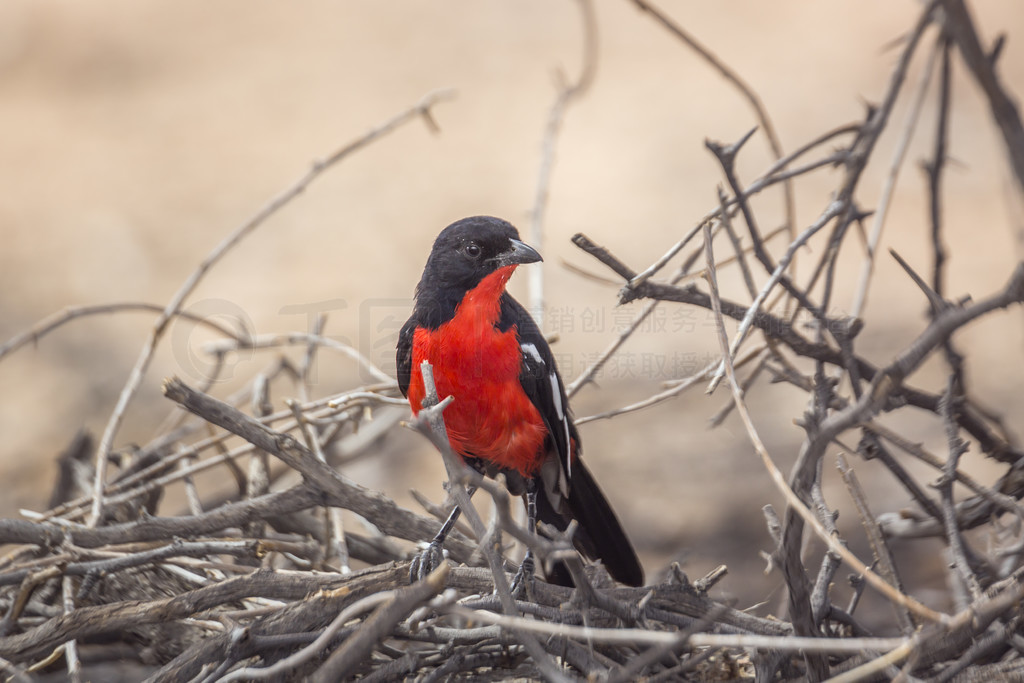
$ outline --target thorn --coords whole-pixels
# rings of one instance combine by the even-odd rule
[[[929,302],[932,312],[936,313],[946,308],[950,305],[932,289],[911,267],[893,248],[888,251],[907,273],[918,287],[922,290]]]
[[[705,145],[715,156],[724,161],[728,161],[730,165],[732,161],[741,148],[753,135],[758,129],[757,125],[746,133],[738,140],[730,145],[724,146],[717,142],[709,139],[705,139]]]
[[[1006,37],[1005,32],[997,36],[991,51],[988,56],[989,64],[994,67],[999,58],[1000,57],[1006,42]]]

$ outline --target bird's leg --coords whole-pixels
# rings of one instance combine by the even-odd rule
[[[443,544],[448,535],[452,530],[460,517],[462,511],[460,507],[455,506],[442,526],[435,536],[425,549],[414,557],[410,566],[410,583],[423,579],[439,566],[443,559]],[[476,486],[468,486],[467,490],[468,498],[472,497],[476,490]]]
[[[532,549],[528,547],[519,569],[513,579],[511,586],[511,591],[513,595],[525,588],[528,594],[532,593],[532,588],[535,572],[535,561]],[[536,502],[537,498],[536,483],[532,478],[526,481],[526,490],[525,494],[527,514],[527,528],[531,534],[536,534],[537,512]]]

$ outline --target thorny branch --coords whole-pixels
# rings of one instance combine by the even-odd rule
[[[559,89],[549,112],[542,145],[542,154],[528,232],[530,243],[537,249],[543,251],[544,239],[544,217],[548,200],[558,138],[567,110],[572,103],[584,96],[594,79],[597,65],[597,23],[592,0],[577,0],[580,7],[583,31],[582,63],[578,77],[572,83],[564,83],[565,76],[558,72]],[[528,270],[529,286],[529,308],[539,327],[543,330],[544,292],[544,270],[540,266]]]
[[[804,566],[805,524],[809,524],[820,540],[897,604],[897,615],[911,614],[937,621],[939,632],[945,632],[955,620],[924,607],[900,589],[885,533],[901,529],[884,514],[876,519],[853,484],[854,471],[848,465],[844,471],[890,582],[886,583],[847,551],[807,508],[813,496],[819,510],[826,511],[821,495],[821,462],[827,449],[851,430],[862,430],[871,445],[862,453],[880,458],[925,510],[916,526],[923,532],[931,514],[934,534],[945,532],[958,578],[967,588],[964,610],[973,609],[986,586],[994,585],[993,560],[987,562],[963,542],[961,528],[981,525],[992,508],[1016,511],[1016,503],[1005,499],[1024,496],[1020,474],[1024,455],[1006,436],[1001,424],[973,402],[963,380],[964,357],[952,348],[951,336],[981,317],[1024,301],[1024,264],[1015,269],[1003,289],[977,302],[944,300],[942,275],[949,258],[941,243],[940,173],[946,156],[950,79],[948,36],[954,33],[945,23],[932,55],[943,55],[940,86],[940,115],[934,159],[927,167],[931,190],[932,240],[936,257],[933,287],[920,283],[932,303],[931,321],[914,341],[887,363],[873,364],[857,352],[856,339],[866,321],[824,315],[835,287],[835,263],[848,225],[864,215],[853,199],[899,94],[915,49],[934,19],[939,2],[930,2],[907,37],[881,106],[872,109],[849,148],[840,153],[847,172],[832,201],[813,224],[788,244],[780,258],[769,254],[760,236],[749,190],[742,187],[733,173],[733,159],[746,138],[728,147],[709,144],[721,161],[732,194],[719,200],[720,210],[701,218],[666,254],[640,273],[580,233],[573,242],[624,280],[620,303],[641,299],[695,306],[714,312],[724,336],[723,318],[740,324],[718,368],[732,378],[734,401],[763,460],[789,502],[776,555],[790,594],[789,609],[797,634],[820,636],[849,623],[849,615],[828,602],[828,574],[821,574],[812,597],[812,581]],[[784,378],[811,393],[814,408],[799,420],[807,435],[788,483],[784,483],[748,420],[733,360],[750,330],[759,331],[767,345],[771,368],[785,368]],[[940,503],[923,493],[925,488],[878,441],[877,433],[864,427],[879,415],[904,411],[911,406],[932,415],[948,432],[951,456],[940,466]],[[742,273],[753,301],[748,304],[722,297],[715,289],[710,226],[728,223],[727,207],[738,206],[765,281],[754,295],[750,274]],[[953,483],[971,480],[958,470],[959,459],[969,446],[957,435],[961,429],[974,438],[982,452],[1010,466],[993,489],[971,482],[977,497],[957,503],[953,497]],[[710,293],[694,283],[683,286],[656,281],[651,277],[702,229],[705,235]],[[787,262],[803,244],[832,222],[828,245],[806,288],[784,277]],[[913,387],[906,382],[936,350],[943,350],[954,373],[947,391],[934,394]],[[780,282],[811,316],[814,337],[805,336],[791,320],[766,304],[773,284]],[[853,670],[863,672],[880,663],[891,666],[916,653],[908,671],[926,665],[919,649],[925,644],[906,642],[889,656]],[[828,677],[830,667],[820,658],[808,657],[806,674],[812,679]],[[918,116],[912,113],[893,167],[897,170]],[[838,391],[836,379],[822,370],[829,365],[849,381],[848,393]],[[873,265],[880,231],[877,223],[866,260]],[[917,90],[919,103],[934,72],[930,65]],[[993,641],[996,653],[1011,648],[1009,635]],[[801,358],[814,362],[817,372],[805,374],[799,368]],[[666,399],[665,390],[634,406],[638,408]],[[730,244],[737,260],[743,259],[738,240],[730,234]],[[862,278],[857,300],[862,303],[869,281]],[[691,386],[706,370],[673,386]],[[962,15],[957,30],[974,30]],[[900,629],[906,634],[912,626],[903,616]],[[890,174],[886,197],[894,186],[895,173]],[[957,9],[942,16],[947,25]],[[815,283],[821,286],[820,298],[813,295]],[[834,615],[822,625],[821,615]],[[763,184],[765,175],[749,186]]]

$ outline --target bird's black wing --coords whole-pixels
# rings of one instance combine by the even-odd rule
[[[533,319],[523,307],[506,293],[502,299],[499,327],[504,330],[516,325],[522,358],[519,378],[523,389],[541,415],[551,437],[551,445],[558,457],[543,464],[539,474],[544,490],[536,497],[538,519],[564,531],[573,518],[580,523],[573,541],[578,549],[592,559],[601,559],[615,580],[638,587],[643,584],[643,570],[632,546],[610,504],[580,459],[573,462],[573,449],[577,457],[580,449],[580,438],[573,421],[563,383],[550,348]],[[568,575],[564,567],[560,570],[557,563],[548,579],[567,586]],[[558,472],[551,476],[549,465],[557,465]]]
[[[522,358],[519,379],[523,389],[540,414],[551,437],[552,444],[565,481],[571,478],[573,442],[579,450],[580,439],[572,418],[563,383],[550,348],[536,324],[525,308],[509,295],[502,296],[499,328],[504,330],[515,324]],[[563,495],[567,495],[569,489],[564,484],[559,486],[563,491]]]
[[[407,397],[412,371],[412,352],[416,322],[414,316],[409,319],[401,329],[397,346],[396,359],[398,385],[403,395]]]

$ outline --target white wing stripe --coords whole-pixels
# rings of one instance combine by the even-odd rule
[[[557,416],[561,424],[564,434],[566,451],[566,468],[568,476],[571,477],[572,456],[571,451],[572,445],[570,439],[568,422],[562,404],[560,387],[555,372],[550,372],[549,377],[553,401]]]
[[[536,346],[537,345],[528,342],[520,344],[522,351],[527,354],[536,362],[543,365],[543,359]]]
[[[561,403],[561,398],[556,375],[553,372],[549,374],[549,378],[554,406],[559,420],[564,422],[564,412]]]

